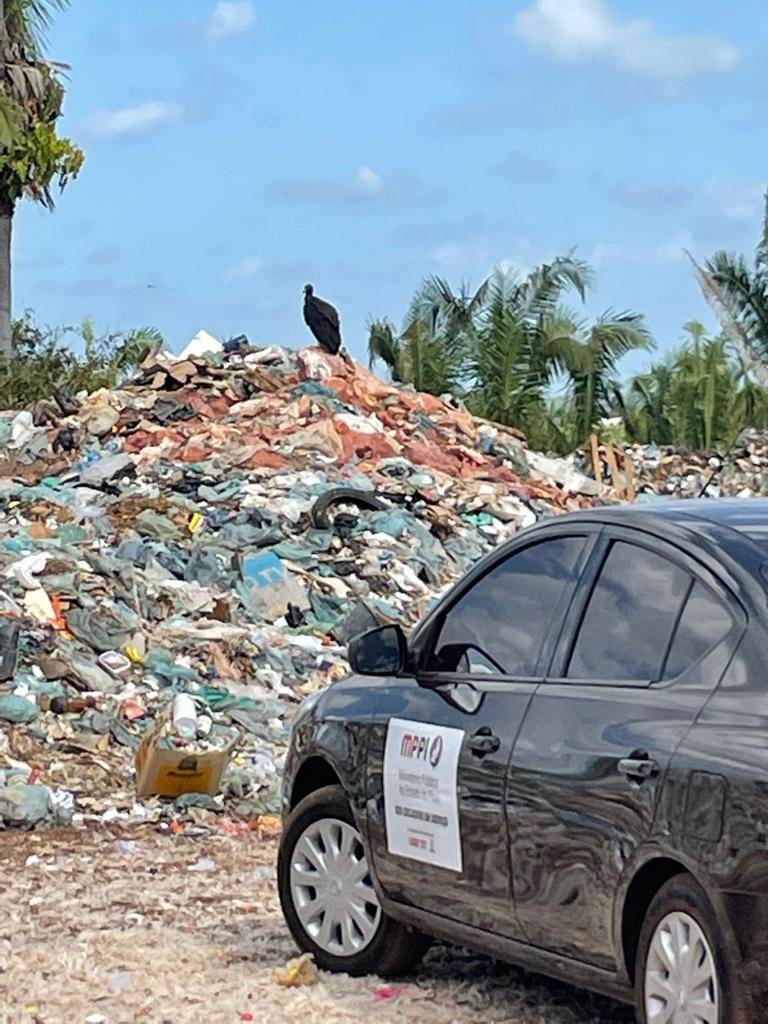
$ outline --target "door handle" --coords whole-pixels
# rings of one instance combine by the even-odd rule
[[[498,736],[493,733],[489,727],[485,726],[479,729],[468,739],[468,746],[471,751],[480,757],[484,756],[489,753],[494,753],[499,749],[501,741]]]
[[[660,768],[657,762],[651,758],[643,751],[638,751],[633,753],[630,757],[620,760],[618,764],[618,769],[620,773],[626,776],[634,781],[641,782],[655,777],[659,774]]]

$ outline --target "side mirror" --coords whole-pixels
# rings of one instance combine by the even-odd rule
[[[357,674],[373,676],[385,676],[396,675],[403,671],[407,662],[408,649],[406,637],[401,627],[397,625],[384,625],[368,631],[352,639],[349,644],[348,655],[352,669]]]

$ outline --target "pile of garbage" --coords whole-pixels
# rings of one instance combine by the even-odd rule
[[[695,452],[671,446],[639,445],[625,447],[632,459],[640,498],[647,500],[656,496],[682,498],[697,497],[703,492],[710,497],[760,497],[768,495],[768,431],[745,430],[728,452]]]
[[[352,635],[383,621],[410,627],[477,558],[538,518],[594,503],[602,489],[568,460],[531,453],[518,432],[474,419],[455,403],[385,383],[347,357],[330,357],[318,349],[255,348],[242,338],[223,346],[203,332],[180,357],[151,351],[129,385],[79,396],[60,392],[31,410],[0,412],[0,828],[24,828],[75,821],[226,813],[228,820],[250,821],[279,810],[279,779],[293,712],[301,699],[346,674],[345,646]]]

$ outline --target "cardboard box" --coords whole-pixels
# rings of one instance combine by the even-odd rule
[[[157,727],[144,736],[136,755],[136,787],[138,797],[157,796],[176,798],[186,793],[201,793],[213,796],[218,792],[221,779],[230,759],[233,750],[213,751],[197,754],[190,754],[183,750],[168,749],[158,746],[161,727]]]

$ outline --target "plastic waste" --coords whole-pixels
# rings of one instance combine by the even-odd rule
[[[109,673],[119,678],[127,673],[132,669],[131,660],[125,655],[117,651],[107,651],[100,655],[97,660],[99,665]]]
[[[197,713],[194,701],[188,694],[180,693],[173,699],[172,716],[173,726],[178,736],[184,739],[191,740],[195,739],[197,735]]]
[[[40,588],[40,582],[36,577],[44,571],[49,555],[44,552],[38,552],[13,563],[5,569],[4,577],[14,579],[28,590],[34,590]]]
[[[272,976],[275,983],[282,987],[291,988],[315,985],[319,979],[318,971],[311,954],[304,954],[299,957],[289,960],[284,968],[276,970]]]
[[[187,360],[197,356],[203,356],[209,353],[216,353],[224,351],[224,345],[217,339],[206,331],[201,329],[177,356],[169,356],[169,358],[176,360]]]
[[[128,971],[123,971],[115,974],[110,977],[107,987],[110,994],[114,996],[118,996],[123,994],[132,990],[134,986],[134,978],[132,973]]]
[[[12,784],[0,787],[0,822],[8,828],[15,829],[28,829],[52,818],[53,806],[50,790],[43,786],[26,784]]]
[[[11,694],[0,696],[0,720],[17,724],[34,722],[38,718],[39,710],[37,704],[24,697]]]
[[[12,678],[16,668],[19,640],[21,629],[21,622],[17,619],[13,619],[6,617],[0,617],[0,683]]]
[[[193,872],[210,872],[216,870],[216,863],[213,859],[207,858],[201,858],[195,863],[188,866],[188,871]]]

